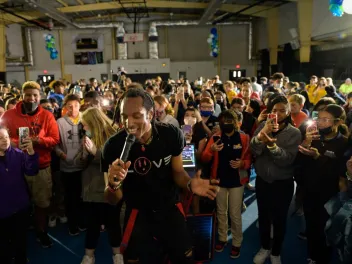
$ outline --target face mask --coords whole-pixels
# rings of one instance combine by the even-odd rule
[[[323,137],[331,133],[332,133],[332,127],[329,127],[325,128],[319,129],[319,134]]]
[[[205,111],[201,110],[200,113],[202,117],[208,117],[212,115],[213,113],[213,111]]]
[[[158,111],[160,110],[156,110],[155,113],[155,117],[159,119],[160,118],[161,118],[164,113],[164,110]]]
[[[92,136],[91,132],[87,130],[86,132],[85,130],[85,135],[89,138],[93,137]]]
[[[184,98],[187,100],[189,98],[189,94],[188,93],[184,93]]]
[[[32,102],[23,102],[24,107],[26,112],[29,113],[33,112],[37,109],[38,105],[38,103]]]
[[[185,125],[189,125],[192,126],[196,124],[197,120],[195,117],[186,117],[184,120]]]
[[[49,107],[45,107],[44,109],[52,113],[54,113],[54,109]]]
[[[220,128],[222,132],[227,134],[231,133],[234,129],[234,124],[222,124],[221,123]]]
[[[281,88],[281,83],[277,84],[275,84],[274,87],[277,88]]]
[[[200,100],[195,100],[196,105],[199,105],[200,104]]]
[[[220,100],[218,100],[216,101],[218,105],[222,105],[224,103]]]

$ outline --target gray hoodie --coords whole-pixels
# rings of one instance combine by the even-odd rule
[[[268,149],[265,144],[261,143],[257,138],[257,135],[265,125],[265,122],[262,122],[255,132],[250,144],[252,154],[255,156],[255,160],[254,165],[257,175],[262,178],[265,182],[271,183],[277,180],[283,180],[288,179],[293,177],[294,173],[294,163],[298,149],[298,145],[301,144],[301,134],[299,130],[291,125],[290,124],[279,133],[275,136],[276,140],[277,150],[273,152]]]
[[[60,157],[61,154],[64,153],[66,154],[66,160],[60,159],[60,171],[67,172],[72,172],[79,171],[83,169],[83,164],[74,164],[74,160],[76,155],[78,154],[82,144],[82,135],[83,129],[80,121],[76,126],[68,116],[65,116],[58,119],[57,121],[59,129],[60,138],[60,142],[55,148],[56,154]]]

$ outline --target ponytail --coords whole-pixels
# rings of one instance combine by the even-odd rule
[[[342,124],[338,126],[338,132],[342,134],[344,137],[348,138],[350,133],[349,134],[349,130],[346,124]]]

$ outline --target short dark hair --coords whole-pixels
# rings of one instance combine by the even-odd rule
[[[285,77],[283,73],[278,72],[278,73],[273,74],[272,79],[275,80],[283,79]]]
[[[55,90],[56,87],[65,86],[65,83],[61,81],[57,80],[59,81],[55,81],[52,85],[52,86]]]
[[[64,99],[63,103],[64,107],[68,102],[73,101],[77,101],[79,103],[81,102],[80,97],[76,94],[68,94]]]
[[[245,103],[243,99],[238,97],[237,97],[233,98],[233,99],[231,103],[231,106],[235,104],[245,105],[243,104]]]
[[[128,90],[123,94],[118,103],[116,106],[114,114],[113,121],[118,123],[120,122],[121,106],[122,102],[127,98],[138,98],[138,97],[142,98],[143,102],[143,106],[146,110],[148,112],[152,110],[154,114],[155,112],[154,105],[154,101],[152,97],[144,90],[140,88],[128,88]]]
[[[251,82],[253,83],[257,82],[257,77],[253,76],[252,78],[251,76]]]
[[[48,99],[41,99],[40,102],[40,104],[50,103],[52,102]]]

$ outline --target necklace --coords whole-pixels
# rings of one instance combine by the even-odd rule
[[[143,144],[141,144],[141,149],[144,153],[145,149],[145,145],[146,146],[150,144],[153,138],[153,134],[151,134],[151,135],[147,141]]]

